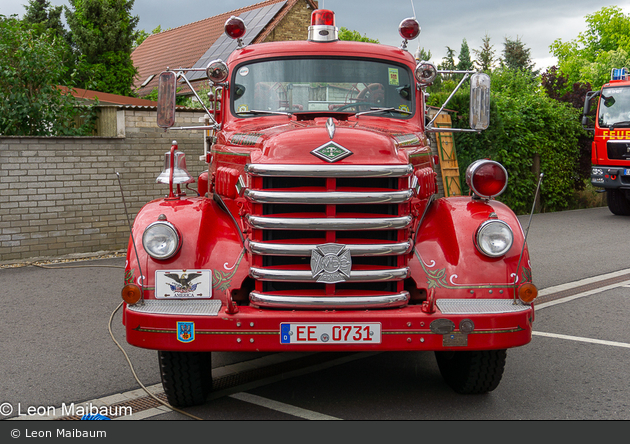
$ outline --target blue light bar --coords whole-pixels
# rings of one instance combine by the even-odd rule
[[[627,68],[623,67],[625,68],[613,68],[611,74],[611,80],[627,80]]]

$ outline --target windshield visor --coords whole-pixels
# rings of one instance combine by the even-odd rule
[[[599,109],[598,123],[600,127],[609,127],[613,126],[626,127],[630,127],[630,87],[612,87],[610,88],[604,88],[601,95]]]
[[[414,110],[413,101],[412,75],[409,69],[401,65],[370,60],[320,58],[322,59],[293,59],[271,60],[242,65],[236,69],[231,86],[231,105],[232,113],[242,117],[258,116],[266,113],[290,113],[313,112],[330,114],[341,113],[349,113],[354,114],[380,108],[394,110],[384,110],[374,115],[405,119],[413,115]]]

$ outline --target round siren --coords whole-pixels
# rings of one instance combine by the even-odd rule
[[[466,172],[466,182],[475,195],[485,199],[495,197],[503,193],[507,186],[508,178],[507,172],[501,164],[495,161],[482,159],[474,162],[469,166]]]
[[[319,9],[314,11],[313,12],[311,18],[311,26],[335,26],[335,17],[334,12],[330,10]]]
[[[224,26],[225,34],[229,37],[236,40],[241,38],[245,35],[246,31],[246,27],[244,22],[240,17],[232,16],[226,21]]]
[[[418,22],[415,18],[407,18],[402,21],[399,26],[399,33],[401,37],[407,40],[412,40],[419,36],[421,30],[420,26]]]

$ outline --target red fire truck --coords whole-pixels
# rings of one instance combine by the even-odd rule
[[[195,180],[187,172],[183,155],[174,141],[158,181],[169,185],[169,195],[146,204],[135,218],[129,244],[123,300],[127,340],[132,345],[158,351],[163,385],[169,402],[176,407],[204,403],[212,387],[211,352],[433,351],[445,382],[459,393],[484,393],[497,388],[503,373],[507,349],[530,343],[536,294],[524,232],[513,211],[494,199],[507,187],[507,170],[492,160],[475,161],[465,175],[472,192],[468,197],[438,198],[434,157],[430,147],[429,133],[440,131],[426,115],[425,90],[440,73],[430,62],[417,62],[405,47],[421,31],[416,19],[404,19],[399,29],[403,42],[400,48],[368,43],[339,41],[332,10],[315,10],[308,40],[239,46],[226,61],[212,60],[205,70],[213,89],[208,124],[199,128],[209,132],[205,156],[209,168]],[[451,72],[471,83],[471,129],[461,131],[480,131],[488,127],[490,76],[471,72]],[[174,129],[176,81],[186,82],[186,70],[166,71],[160,75],[158,126]],[[243,21],[234,16],[226,22],[226,33],[238,41],[246,32]],[[180,185],[197,181],[198,196],[185,196]]]
[[[594,186],[603,188],[606,192],[607,202],[609,208],[612,213],[618,215],[630,215],[630,84],[626,68],[612,69],[610,82],[604,84],[601,90],[588,93],[585,100],[583,119],[583,126],[588,127],[588,117],[591,107],[591,100],[595,97],[600,97],[594,127],[594,139],[592,143],[591,161],[592,165],[591,176],[591,182]]]

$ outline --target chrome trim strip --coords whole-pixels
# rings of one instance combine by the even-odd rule
[[[297,270],[275,269],[251,267],[249,275],[254,279],[266,281],[303,282],[316,282],[316,278],[313,277],[311,270]],[[403,268],[371,270],[351,270],[349,278],[345,281],[350,282],[359,282],[388,281],[406,279],[410,274],[408,266]]]
[[[287,296],[271,295],[260,293],[254,291],[250,293],[250,301],[252,305],[258,307],[271,308],[336,309],[364,309],[395,308],[407,305],[410,298],[409,292],[404,291],[398,294],[369,296],[359,296],[341,297],[337,296],[329,297],[324,296],[320,297],[308,296]]]
[[[379,204],[384,203],[397,204],[409,201],[413,195],[413,190],[408,190],[385,192],[295,192],[267,191],[247,189],[243,195],[251,201],[264,204],[269,203],[314,204]]]
[[[446,299],[442,298],[436,300],[436,304],[439,310],[444,314],[491,314],[510,313],[526,311],[531,309],[531,305],[524,304],[520,301],[515,302],[513,299]]]
[[[248,241],[247,246],[248,250],[253,254],[264,255],[289,256],[311,256],[312,250],[316,248],[318,244],[285,244],[264,242]],[[345,247],[351,252],[351,256],[357,257],[362,256],[377,256],[398,255],[407,253],[411,247],[411,243],[407,241],[408,242],[380,244],[345,244]]]
[[[245,172],[254,176],[304,177],[403,177],[411,175],[414,169],[413,165],[409,164],[401,165],[304,165],[282,164],[247,164],[245,167]]]
[[[269,217],[247,215],[246,220],[252,228],[259,229],[271,229],[280,230],[284,229],[299,230],[337,230],[341,231],[362,230],[371,230],[402,229],[407,228],[412,223],[412,216],[372,218],[315,218],[307,219],[291,218]]]

